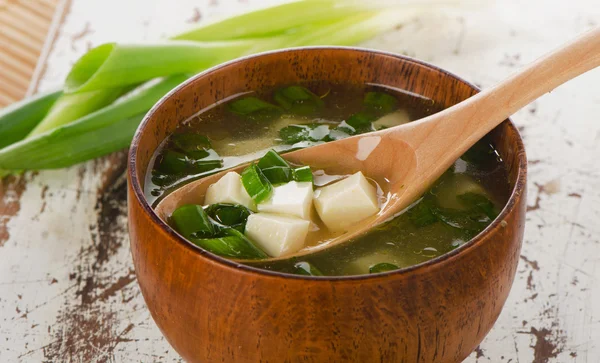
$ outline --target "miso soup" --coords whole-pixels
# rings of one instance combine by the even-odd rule
[[[209,107],[184,123],[163,143],[154,156],[145,184],[147,198],[156,205],[163,197],[186,183],[249,161],[258,160],[240,174],[230,173],[214,184],[203,205],[183,207],[173,213],[169,222],[181,234],[197,245],[214,253],[260,268],[294,274],[335,276],[369,274],[393,270],[417,264],[449,252],[470,240],[490,224],[509,199],[509,187],[505,168],[493,145],[485,137],[458,160],[422,197],[396,218],[351,241],[310,254],[290,258],[297,251],[319,243],[325,243],[349,223],[357,223],[361,217],[377,212],[382,198],[379,186],[366,175],[330,175],[316,166],[290,165],[278,155],[289,151],[410,122],[441,110],[442,106],[429,99],[395,89],[373,85],[337,84],[315,82],[253,91],[235,96]],[[344,203],[343,188],[352,188],[358,197],[353,205],[336,207],[336,203]],[[335,189],[340,198],[323,200],[326,189]]]

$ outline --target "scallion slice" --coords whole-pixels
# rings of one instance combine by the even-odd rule
[[[170,150],[166,150],[161,154],[161,159],[157,168],[159,171],[170,174],[176,174],[186,172],[190,164],[188,157],[184,154],[176,151]]]
[[[200,160],[190,161],[190,166],[188,170],[188,174],[196,174],[203,173],[214,170],[219,168],[223,166],[222,160],[218,159],[212,160]]]
[[[271,196],[273,189],[272,185],[269,181],[264,175],[258,166],[253,164],[243,170],[241,177],[242,177],[242,183],[245,189],[253,200],[257,204],[267,199]]]
[[[366,92],[363,103],[367,109],[377,112],[381,114],[385,114],[389,113],[393,111],[397,108],[397,99],[393,96],[389,94],[382,92]]]
[[[294,114],[306,116],[308,115],[312,115],[324,106],[323,100],[306,88],[301,86],[288,86],[290,87],[279,88],[274,94],[275,101],[284,109]]]
[[[303,166],[293,170],[294,178],[294,180],[298,182],[313,182],[313,175],[310,166]]]
[[[400,268],[399,267],[393,264],[389,263],[379,263],[369,267],[369,273],[373,274],[374,273],[378,273],[396,270]]]
[[[229,103],[228,110],[233,113],[248,119],[256,121],[266,121],[271,120],[281,115],[282,111],[279,107],[264,101],[256,97],[250,96],[235,100]]]
[[[228,228],[221,231],[222,236],[220,237],[207,239],[190,238],[190,241],[200,247],[208,251],[223,257],[243,259],[263,259],[268,257],[264,252],[255,246],[253,242],[248,239],[244,234],[237,230],[232,228]]]
[[[170,217],[170,221],[176,231],[186,238],[202,238],[214,236],[215,232],[214,228],[208,216],[201,206],[197,205],[189,204],[180,207],[175,210]]]
[[[290,182],[293,178],[293,169],[289,167],[269,167],[271,168],[261,169],[263,174],[269,181],[273,185],[277,185],[284,184]]]
[[[277,152],[273,150],[269,150],[259,161],[257,165],[262,170],[273,167],[289,167],[289,165]]]
[[[346,121],[348,125],[355,129],[355,133],[361,133],[371,131],[372,127],[372,122],[376,120],[377,118],[373,113],[369,112],[362,111],[355,114],[349,117]]]
[[[252,213],[249,209],[244,206],[235,204],[217,203],[219,204],[213,204],[206,208],[206,213],[214,220],[218,223],[222,225],[232,227],[241,226],[243,230],[247,220],[248,216]]]
[[[192,152],[202,150],[206,150],[211,148],[211,144],[209,139],[204,135],[193,133],[183,133],[179,134],[175,134],[171,136],[170,141],[176,148],[183,152]]]

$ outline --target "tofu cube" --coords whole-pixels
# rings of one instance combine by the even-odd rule
[[[293,181],[282,185],[274,187],[272,195],[270,199],[262,203],[257,206],[259,212],[288,215],[298,217],[303,219],[310,220],[310,215],[313,199],[313,188],[311,182],[297,182]]]
[[[237,172],[229,172],[223,176],[220,180],[208,187],[205,198],[204,203],[206,205],[221,203],[240,204],[252,210],[256,210],[255,204],[245,189],[242,184],[241,177]]]
[[[246,236],[256,243],[264,251],[272,257],[278,257],[290,254],[296,252],[304,247],[305,241],[309,228],[310,221],[294,217],[265,213],[256,213],[249,216],[247,222],[245,232]]]
[[[333,231],[344,231],[354,224],[359,222],[366,218],[375,214],[380,210],[379,206],[376,188],[368,182],[362,172],[358,172],[342,180],[316,190],[314,200],[317,213],[326,226]]]

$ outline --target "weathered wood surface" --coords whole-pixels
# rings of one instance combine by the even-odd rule
[[[180,361],[155,326],[145,306],[132,269],[126,226],[123,152],[65,170],[31,173],[1,182],[0,189],[0,362],[61,362]],[[467,362],[596,362],[600,360],[600,163],[600,70],[595,70],[543,97],[514,117],[524,136],[530,162],[529,208],[522,259],[509,300],[495,327]],[[481,8],[421,15],[400,28],[365,44],[370,47],[407,54],[442,66],[485,88],[491,85],[536,56],[600,22],[600,8],[596,0],[563,1],[559,0],[507,0]],[[58,86],[74,60],[90,47],[111,40],[129,41],[152,40],[173,33],[202,20],[274,1],[210,1],[74,0],[38,84],[43,91]]]

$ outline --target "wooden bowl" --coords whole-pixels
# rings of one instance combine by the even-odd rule
[[[381,84],[395,87],[428,97],[447,106],[460,102],[477,92],[476,87],[443,70],[407,57],[364,49],[327,47],[283,50],[240,59],[214,68],[192,78],[168,94],[148,113],[135,135],[129,156],[128,189],[129,226],[132,253],[139,285],[154,320],[172,346],[189,362],[460,362],[475,349],[494,324],[510,291],[519,258],[523,234],[526,200],[526,158],[523,143],[514,125],[508,119],[490,133],[508,169],[511,197],[498,218],[473,240],[445,255],[412,267],[373,276],[331,277],[307,277],[271,272],[237,264],[201,250],[178,235],[154,213],[143,194],[143,185],[149,162],[158,145],[183,121],[207,106],[241,92],[277,85],[316,80]]]

